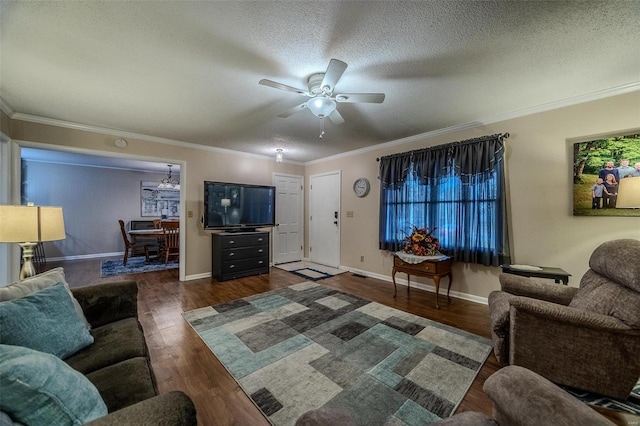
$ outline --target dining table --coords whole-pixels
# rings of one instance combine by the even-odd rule
[[[128,233],[132,238],[135,242],[136,238],[142,237],[146,237],[159,236],[163,235],[163,229],[159,228],[161,229],[143,229],[129,230]]]
[[[148,229],[130,229],[128,233],[134,243],[139,243],[143,244],[145,241],[149,241],[152,239],[155,244],[157,244],[157,249],[156,256],[153,258],[156,259],[162,257],[164,250],[164,245],[162,239],[164,232],[163,228],[150,228]],[[161,222],[178,222],[180,220],[166,219]]]
[[[128,233],[130,236],[133,243],[137,243],[141,244],[150,243],[153,247],[153,251],[156,252],[154,259],[161,257],[163,250],[163,244],[162,240],[163,236],[163,229],[161,228],[157,229],[153,228],[151,229],[141,229],[129,230]],[[145,250],[148,250],[149,246],[145,246]]]

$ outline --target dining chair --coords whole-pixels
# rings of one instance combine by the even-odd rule
[[[179,247],[180,241],[179,235],[180,231],[179,226],[180,226],[178,221],[163,221],[162,224],[164,245],[163,249],[164,249],[165,264],[168,263],[169,257],[174,256],[179,258]]]
[[[120,227],[125,247],[123,262],[123,265],[126,266],[129,257],[133,257],[137,255],[145,255],[147,263],[149,260],[148,251],[148,247],[145,245],[138,244],[129,240],[125,227],[124,220],[118,220]]]

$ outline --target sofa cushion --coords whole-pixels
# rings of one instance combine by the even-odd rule
[[[569,306],[574,308],[609,316],[619,319],[632,328],[640,329],[640,293],[623,286],[592,270],[588,270],[583,277],[581,281],[580,288],[572,300]]]
[[[0,408],[15,421],[28,425],[79,425],[106,415],[107,408],[96,388],[86,377],[71,368],[58,358],[53,355],[18,346],[0,345],[0,387],[2,394],[0,401]]]
[[[137,357],[120,362],[90,373],[86,377],[93,383],[100,393],[110,413],[131,405],[152,397],[158,393],[154,375],[150,367],[147,359],[143,357]]]
[[[91,332],[94,338],[94,343],[65,359],[70,366],[84,374],[94,371],[130,358],[138,357],[147,355],[147,349],[143,332],[136,318],[128,318],[94,328]]]
[[[75,309],[79,316],[85,323],[88,329],[90,329],[90,325],[86,319],[82,309],[79,303],[73,295],[65,278],[63,267],[59,267],[50,270],[0,288],[0,302],[7,301],[26,296],[34,292],[51,286],[60,282],[63,283],[72,300]]]
[[[62,282],[22,297],[0,303],[0,343],[23,346],[36,350],[53,354],[61,358],[67,357],[95,341],[74,308],[71,299]]]

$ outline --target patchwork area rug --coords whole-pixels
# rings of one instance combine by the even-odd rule
[[[357,425],[422,425],[451,415],[465,395],[491,350],[491,340],[308,281],[296,285],[230,302],[182,313],[185,318],[244,390],[274,425],[291,425],[306,411],[322,407],[332,407],[347,412]]]
[[[139,273],[169,269],[179,268],[179,263],[176,261],[169,261],[166,265],[162,259],[154,260],[147,264],[145,257],[135,257],[133,258],[129,258],[125,267],[122,260],[123,259],[109,260],[103,260],[101,263],[101,278],[118,275]]]
[[[300,276],[311,281],[316,281],[347,272],[346,270],[342,270],[323,265],[305,261],[300,261],[296,262],[293,262],[275,265],[274,266],[280,269],[282,269]]]

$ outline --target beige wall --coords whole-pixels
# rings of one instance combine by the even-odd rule
[[[210,238],[198,225],[197,219],[202,212],[203,180],[221,180],[263,184],[270,184],[273,172],[304,175],[307,188],[310,175],[337,170],[342,170],[341,227],[341,266],[387,279],[391,270],[391,256],[377,248],[379,182],[377,157],[393,153],[496,133],[508,132],[511,136],[506,142],[506,152],[512,238],[512,253],[515,262],[562,267],[573,275],[569,285],[577,285],[579,278],[588,268],[588,256],[597,245],[609,239],[628,237],[640,239],[640,218],[607,218],[573,217],[571,210],[571,185],[572,143],[607,134],[614,134],[640,128],[640,91],[586,103],[431,137],[417,137],[406,143],[386,144],[383,149],[310,163],[305,167],[244,155],[161,144],[128,138],[129,147],[123,151],[113,146],[114,136],[13,120],[11,134],[13,139],[143,157],[163,161],[182,161],[181,183],[186,191],[186,210],[193,211],[195,216],[186,219],[186,275],[191,277],[210,273]],[[499,269],[459,263],[455,265],[452,291],[468,294],[481,300],[496,288]],[[361,176],[367,177],[373,186],[366,198],[356,198],[351,189],[355,179]],[[354,211],[354,218],[346,218],[346,211]],[[360,256],[365,256],[365,261],[360,263]]]
[[[193,217],[181,217],[186,230],[185,267],[187,278],[211,274],[211,243],[210,234],[202,230],[198,219],[202,213],[203,203],[203,184],[205,180],[238,182],[260,184],[272,184],[272,176],[274,172],[298,175],[304,175],[304,166],[285,163],[276,163],[273,158],[261,158],[254,156],[236,154],[211,150],[196,149],[185,146],[162,144],[127,137],[128,147],[123,150],[115,147],[112,143],[118,136],[90,132],[23,121],[13,120],[11,138],[19,143],[26,141],[67,148],[88,150],[118,156],[129,156],[157,161],[181,162],[181,186],[184,196],[183,211],[193,211]]]
[[[341,266],[357,269],[387,277],[391,274],[392,258],[388,253],[377,249],[379,187],[377,157],[491,134],[508,132],[511,136],[506,140],[507,182],[509,193],[513,262],[518,263],[560,267],[572,274],[570,285],[577,286],[580,278],[588,268],[588,259],[595,246],[607,240],[626,237],[640,239],[640,217],[622,218],[573,217],[572,212],[572,143],[607,134],[617,134],[640,129],[640,91],[472,128],[434,137],[418,138],[413,142],[306,166],[306,183],[310,175],[342,169],[341,228]],[[493,290],[498,288],[497,279],[500,268],[458,263],[454,267],[454,277],[452,290],[485,298]],[[373,186],[366,198],[357,198],[352,191],[353,182],[360,176],[367,177]],[[346,217],[346,211],[354,211],[354,218]],[[365,262],[360,262],[360,256],[365,256]],[[407,278],[403,273],[396,277]],[[429,280],[417,279],[428,284]]]

